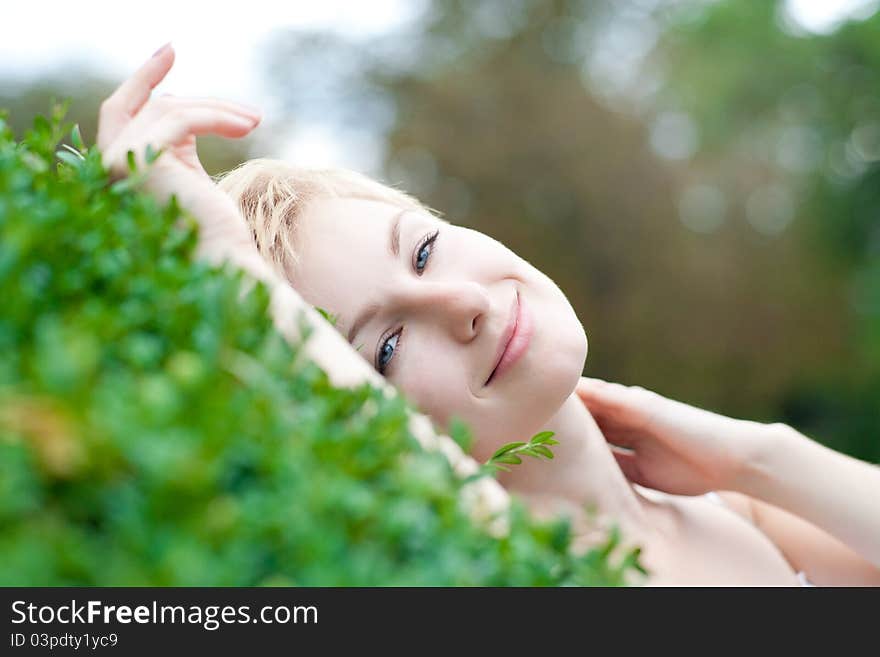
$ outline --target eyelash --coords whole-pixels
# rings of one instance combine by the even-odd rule
[[[377,371],[384,375],[391,360],[400,348],[401,336],[403,331],[403,327],[399,327],[394,333],[384,340],[380,340],[380,345],[375,359]],[[436,248],[435,243],[439,235],[439,229],[428,235],[421,240],[414,253],[413,266],[419,276],[423,274],[430,258],[433,255]],[[386,345],[397,336],[397,341],[389,359],[385,363],[381,363],[381,358]],[[419,256],[427,247],[432,247],[428,250],[424,265],[420,271],[418,268]]]

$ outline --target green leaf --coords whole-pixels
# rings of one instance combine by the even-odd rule
[[[536,453],[544,456],[549,459],[553,459],[554,455],[550,449],[543,445],[537,445],[532,447],[532,450]]]
[[[86,150],[81,134],[80,129],[78,124],[75,124],[71,132],[71,140],[75,148],[79,151],[84,153]]]
[[[466,452],[470,451],[473,443],[473,437],[467,424],[457,416],[453,415],[450,419],[448,426],[448,435]]]
[[[526,445],[526,442],[513,442],[505,445],[498,449],[490,458],[490,461],[513,450]]]
[[[36,133],[42,136],[47,137],[52,134],[52,128],[48,120],[43,115],[39,115],[35,117],[33,124],[33,128]]]
[[[503,455],[492,459],[493,464],[494,463],[519,464],[523,463],[522,462],[521,458],[513,454],[505,454]]]
[[[128,150],[127,155],[127,162],[130,173],[135,173],[137,170],[135,155],[133,150]]]
[[[110,186],[110,192],[115,195],[126,193],[134,188],[134,182],[133,178],[124,178],[117,181]]]
[[[67,144],[61,144],[61,148],[72,154],[81,160],[86,160],[85,156],[80,152],[71,146]]]
[[[75,167],[80,167],[82,163],[82,158],[69,152],[65,150],[58,150],[55,154],[59,159],[68,164]]]
[[[633,569],[644,575],[648,575],[648,572],[640,562],[641,552],[641,547],[636,547],[626,554],[621,564],[621,569],[624,570]]]
[[[552,431],[544,431],[539,433],[532,437],[533,438],[529,441],[533,444],[537,444],[546,443],[556,434]]]
[[[48,165],[44,159],[31,152],[24,152],[21,156],[21,160],[25,167],[36,173],[45,173],[48,169]]]
[[[610,530],[605,544],[600,548],[599,552],[603,559],[607,559],[617,546],[619,545],[621,538],[619,527],[618,528],[615,524]]]

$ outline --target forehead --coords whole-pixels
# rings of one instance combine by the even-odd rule
[[[358,199],[327,199],[310,202],[298,220],[298,262],[294,272],[294,286],[306,301],[339,316],[341,325],[352,321],[351,314],[373,296],[377,287],[392,271],[395,261],[389,252],[389,237],[393,220],[405,210],[401,207],[381,202]],[[406,227],[426,212],[408,211],[402,216],[401,245],[401,258],[406,249]]]

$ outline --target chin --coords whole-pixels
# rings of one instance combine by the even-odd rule
[[[572,308],[560,320],[552,323],[554,329],[549,338],[541,341],[540,348],[533,352],[527,367],[519,375],[519,380],[509,389],[509,394],[502,404],[491,413],[472,420],[471,425],[475,439],[472,454],[477,460],[485,461],[502,445],[515,441],[527,441],[536,433],[542,430],[573,393],[582,374],[588,350],[587,334]]]

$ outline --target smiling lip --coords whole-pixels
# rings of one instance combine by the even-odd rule
[[[511,309],[510,318],[500,341],[493,371],[484,385],[487,385],[510,368],[528,349],[533,331],[531,318],[517,292],[514,303]]]

